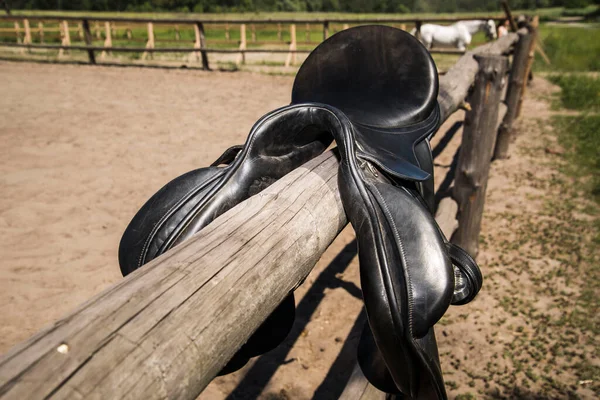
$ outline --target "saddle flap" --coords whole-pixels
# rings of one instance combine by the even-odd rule
[[[378,221],[375,221],[382,237],[383,250],[381,254],[386,258],[378,268],[400,268],[394,273],[390,272],[389,278],[398,277],[390,280],[390,286],[397,293],[405,293],[408,306],[406,317],[411,320],[410,331],[414,338],[423,337],[445,312],[450,304],[454,288],[454,270],[447,252],[445,241],[434,219],[426,208],[408,189],[377,181],[368,181],[367,187],[378,209]],[[400,308],[396,308],[394,312],[400,312]]]
[[[403,187],[397,187],[367,173],[363,181],[365,191],[360,194],[344,183],[342,199],[353,198],[352,202],[344,202],[357,235],[361,276],[361,285],[369,323],[376,344],[395,383],[402,393],[421,399],[424,391],[434,390],[442,399],[444,390],[439,360],[432,342],[433,326],[445,312],[450,304],[454,287],[454,271],[446,249],[445,240],[431,215],[418,198],[418,194]],[[385,377],[375,359],[367,362],[363,353],[363,368],[370,369],[365,375],[379,381],[382,387],[385,383]],[[344,173],[340,178],[349,183],[350,175]],[[358,197],[364,201],[357,202]],[[371,364],[378,368],[372,369]]]

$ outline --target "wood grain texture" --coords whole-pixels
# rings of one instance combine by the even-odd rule
[[[347,400],[358,400],[362,399],[366,400],[366,396],[372,393],[375,388],[370,384],[362,372],[360,367],[357,362],[354,367],[353,371],[343,391],[340,396],[340,399]],[[385,399],[385,395],[383,392],[377,391],[381,396],[381,400]]]
[[[452,241],[466,250],[475,258],[478,251],[478,241],[480,232],[488,178],[496,137],[500,102],[508,60],[503,56],[486,56],[475,56],[479,64],[479,71],[476,77],[474,89],[470,101],[472,105],[472,110],[466,113],[462,140],[453,192],[453,196],[457,201],[459,209],[458,228],[452,237]]]
[[[435,217],[437,223],[444,234],[446,238],[451,238],[453,233],[457,229],[458,225],[457,215],[458,209],[458,204],[453,198],[449,197],[445,197],[439,202]]]

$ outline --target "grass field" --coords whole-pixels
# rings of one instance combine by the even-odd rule
[[[538,54],[536,58],[534,69],[540,71],[572,72],[579,71],[600,71],[600,41],[596,39],[600,36],[600,24],[582,24],[581,26],[555,25],[542,24],[539,33],[545,50],[552,62],[552,65],[547,65]]]
[[[600,78],[592,76],[580,75],[555,75],[550,77],[551,81],[561,87],[560,96],[555,103],[555,108],[563,108],[581,112],[571,116],[554,116],[554,121],[559,133],[558,137],[561,143],[567,150],[567,154],[570,161],[568,173],[578,178],[583,187],[596,201],[600,202],[600,159],[599,155],[600,143],[600,87]]]

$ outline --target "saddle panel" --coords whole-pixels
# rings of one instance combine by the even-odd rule
[[[122,236],[119,247],[119,262],[121,271],[124,276],[132,272],[157,256],[162,245],[179,222],[210,188],[214,186],[223,175],[224,169],[220,167],[209,167],[191,171],[173,180],[167,184],[151,197],[140,209],[132,219]]]

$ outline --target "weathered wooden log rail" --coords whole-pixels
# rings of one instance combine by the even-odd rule
[[[301,283],[330,244],[347,223],[337,187],[338,159],[333,151],[329,151],[289,174],[259,194],[240,204],[220,217],[194,237],[164,254],[98,295],[67,316],[11,350],[0,359],[0,397],[8,399],[87,398],[195,399],[239,348],[292,289]],[[509,53],[516,42],[529,33],[509,35],[465,54],[440,80],[439,102],[444,120],[469,100],[465,134],[473,144],[460,158],[457,172],[465,177],[457,203],[451,199],[439,207],[436,218],[447,235],[451,236],[456,227],[456,209],[460,220],[482,210],[479,203],[485,194],[485,183],[497,130],[498,108]],[[359,398],[376,393],[357,372],[344,393],[344,398]],[[510,69],[511,75],[525,71],[515,59]],[[512,77],[509,84],[523,77]],[[474,82],[473,95],[467,96]]]
[[[407,30],[407,23],[413,24],[417,30],[416,35],[420,36],[420,26],[426,22],[449,23],[471,19],[493,19],[499,21],[505,18],[504,14],[452,17],[412,18],[377,18],[359,19],[355,18],[307,19],[221,19],[201,20],[181,18],[171,19],[115,17],[55,15],[11,15],[0,16],[0,21],[14,22],[14,28],[0,28],[0,34],[9,34],[15,42],[0,41],[0,46],[18,48],[30,51],[35,49],[58,50],[60,58],[69,50],[87,51],[90,65],[97,63],[95,52],[102,52],[103,56],[110,52],[143,53],[142,60],[152,53],[189,53],[202,62],[203,69],[210,69],[207,53],[239,53],[238,63],[244,63],[246,53],[287,53],[286,67],[293,64],[298,53],[308,53],[313,49],[307,48],[298,48],[298,44],[309,45],[318,43],[311,39],[311,25],[322,25],[322,39],[329,37],[333,24],[341,25],[346,30],[350,25],[367,24],[396,24],[400,29]],[[194,30],[195,40],[187,42],[193,43],[193,47],[178,46],[156,47],[157,42],[177,43],[182,44],[180,26],[191,26]],[[257,26],[277,26],[278,41],[257,40]],[[112,40],[117,37],[117,29],[125,32],[128,41],[147,43],[144,47],[113,46]],[[174,37],[170,39],[156,39],[154,31],[154,25],[174,26]],[[225,39],[206,38],[207,27],[225,26]],[[456,49],[433,48],[431,53],[463,55],[463,51]],[[147,33],[146,37],[132,38],[133,27],[140,28],[146,27]],[[239,42],[231,39],[230,29],[231,25],[239,25]],[[305,41],[298,40],[296,33],[298,25],[305,25]],[[208,45],[223,43],[234,44],[239,47],[235,49],[225,49]],[[288,46],[288,49],[256,47],[267,44],[278,44]],[[289,40],[283,40],[282,24],[289,25]],[[85,44],[71,45],[71,33],[76,33],[78,40]],[[48,44],[46,39],[61,39],[61,44]],[[30,21],[37,21],[38,27],[36,31],[32,30]],[[104,39],[103,46],[96,46],[92,42]],[[250,26],[251,38],[247,39],[247,26]],[[33,43],[37,31],[38,43]],[[47,27],[51,23],[55,23],[57,27]],[[248,48],[248,43],[252,44],[256,48]],[[51,32],[59,35],[47,35]]]

